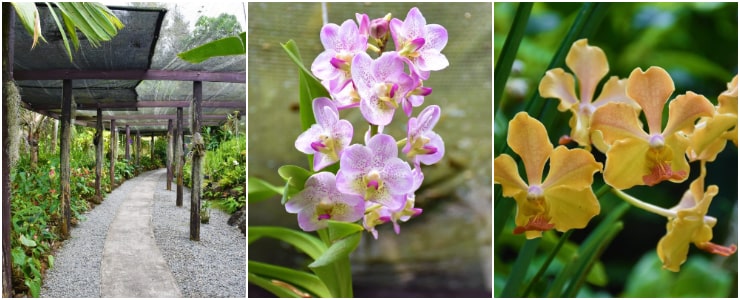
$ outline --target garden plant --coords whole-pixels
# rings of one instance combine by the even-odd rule
[[[400,224],[422,213],[421,209],[414,206],[415,193],[424,179],[423,166],[433,165],[441,160],[445,152],[444,141],[434,130],[442,109],[426,100],[433,88],[422,85],[434,72],[444,69],[450,64],[442,52],[447,42],[447,30],[441,25],[428,23],[418,8],[411,8],[404,19],[393,18],[391,14],[371,20],[366,14],[356,13],[356,20],[349,19],[340,24],[328,23],[321,28],[320,38],[325,50],[314,59],[309,69],[304,66],[296,44],[292,40],[282,45],[289,58],[298,66],[300,79],[300,114],[303,133],[295,138],[295,149],[308,155],[308,166],[285,165],[279,168],[278,173],[286,181],[284,187],[278,187],[259,179],[250,177],[248,186],[250,203],[267,199],[280,194],[287,213],[297,214],[298,225],[305,232],[277,226],[249,226],[249,244],[263,237],[275,238],[290,244],[311,257],[310,272],[249,260],[248,265],[248,281],[278,296],[287,297],[353,297],[352,276],[349,255],[356,249],[364,230],[379,240],[377,226],[391,223],[396,234],[400,234]],[[341,116],[345,111],[358,109],[363,117],[363,124],[353,124]],[[383,132],[390,125],[407,129],[405,136],[395,137]],[[364,137],[354,137],[354,126],[368,126]],[[392,38],[394,46],[392,51],[389,42]]]
[[[632,69],[626,77],[609,76],[612,63],[605,51],[589,39],[607,13],[608,4],[584,4],[550,65],[534,86],[534,96],[509,116],[504,111],[503,94],[533,3],[518,4],[514,19],[495,68],[496,154],[494,161],[495,205],[495,242],[516,244],[520,247],[511,264],[500,261],[496,272],[501,276],[493,295],[508,297],[569,297],[589,295],[582,290],[588,283],[604,287],[607,275],[600,257],[612,242],[628,222],[637,222],[623,216],[632,207],[645,211],[654,222],[646,222],[639,227],[660,226],[665,228],[663,236],[653,241],[654,249],[635,269],[643,283],[631,283],[645,290],[628,290],[626,295],[657,296],[687,296],[728,295],[730,284],[729,278],[713,266],[689,259],[689,254],[699,250],[715,256],[728,257],[736,255],[736,242],[725,242],[713,233],[719,220],[708,212],[720,189],[735,189],[736,185],[720,186],[707,183],[708,168],[723,151],[737,152],[737,75],[725,77],[726,89],[720,93],[703,95],[690,90],[676,90],[675,76],[658,64],[620,67]],[[668,207],[654,204],[655,197],[664,193],[659,188],[683,183],[678,196],[673,196]],[[554,120],[567,120],[568,128],[563,132],[552,132],[560,128]],[[696,288],[671,284],[690,281],[701,286]],[[580,246],[571,239],[580,234]],[[737,178],[737,169],[726,175]],[[552,135],[560,136],[555,143],[551,142]],[[697,291],[703,287],[713,289],[705,292]]]

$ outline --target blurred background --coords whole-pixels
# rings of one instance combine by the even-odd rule
[[[401,225],[401,235],[394,234],[391,223],[379,226],[379,239],[375,240],[367,233],[351,258],[353,263],[353,279],[356,297],[491,297],[492,281],[491,212],[492,112],[492,7],[489,3],[332,3],[254,3],[248,4],[248,175],[260,178],[280,187],[285,183],[276,172],[279,167],[288,163],[308,168],[307,157],[295,149],[294,141],[301,132],[298,111],[298,71],[280,45],[292,39],[296,41],[305,65],[309,68],[315,57],[324,50],[319,38],[324,13],[329,23],[340,24],[348,19],[355,20],[355,13],[366,13],[371,20],[391,13],[394,18],[405,19],[410,8],[418,7],[429,24],[440,24],[446,28],[449,36],[448,43],[443,52],[451,63],[446,69],[432,73],[424,85],[434,88],[422,107],[413,109],[416,116],[426,105],[437,104],[442,108],[442,115],[434,130],[444,139],[446,148],[445,158],[436,165],[422,167],[426,180],[417,194],[417,206],[424,210],[423,214]],[[264,239],[251,244],[248,249],[249,259],[304,269],[309,262],[307,257],[274,240]],[[277,198],[248,205],[248,224],[282,226],[298,229],[296,214],[287,214]],[[362,142],[362,137],[367,129],[358,110],[340,112],[341,117],[350,120],[356,130],[353,143]],[[394,121],[385,132],[396,137],[405,136],[404,115],[396,112],[398,122]],[[265,292],[250,284],[249,296],[268,296]]]
[[[651,66],[661,66],[669,72],[675,83],[675,96],[691,91],[703,95],[716,104],[718,95],[727,89],[727,85],[738,72],[738,3],[613,3],[595,35],[587,41],[590,45],[600,47],[606,54],[610,68],[608,76],[615,75],[625,79],[636,66],[645,69]],[[655,249],[658,241],[666,232],[666,219],[632,207],[623,219],[624,228],[601,256],[601,280],[591,280],[578,296],[601,297],[737,297],[737,253],[728,258],[706,254],[694,246],[690,246],[689,259],[679,274],[661,270]],[[508,105],[501,107],[495,102],[496,114],[503,113],[507,123],[537,91],[539,82],[582,5],[578,3],[535,3],[502,100]],[[712,242],[724,245],[737,244],[737,218],[738,188],[737,147],[730,142],[715,162],[708,163],[706,185],[717,184],[720,192],[712,202],[709,213],[719,220],[713,230],[714,236]],[[511,235],[513,216],[494,247],[494,273],[496,290],[501,291],[524,237]],[[636,187],[626,191],[646,202],[668,208],[674,206],[692,181],[698,176],[698,164],[692,164],[689,179],[681,184],[665,182],[652,188]],[[518,3],[494,3],[494,58],[498,58],[513,20]],[[575,231],[570,240],[577,244],[587,236],[590,230],[620,201],[609,194],[601,199],[602,211],[586,229]],[[571,114],[567,112],[559,115],[556,125],[548,129],[551,141],[556,142],[560,136],[571,132],[567,124]],[[563,266],[557,259],[547,276],[553,276]],[[550,107],[554,110],[558,100],[543,100],[555,102]],[[528,279],[538,269],[532,269]],[[602,154],[597,160],[605,161]],[[667,106],[663,116],[667,119]],[[552,240],[557,241],[557,236],[551,236]],[[595,180],[600,181],[600,173]]]

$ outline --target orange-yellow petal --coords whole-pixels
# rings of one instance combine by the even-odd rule
[[[647,159],[647,153],[650,148],[648,141],[640,139],[623,139],[612,144],[606,154],[607,158],[604,170],[604,179],[606,183],[615,188],[621,190],[629,188],[638,185],[644,185],[643,177],[649,173],[649,167]]]
[[[558,186],[550,189],[546,189],[544,194],[548,207],[548,214],[550,218],[550,223],[554,224],[555,229],[562,232],[572,229],[577,229],[584,228],[593,217],[599,214],[600,210],[600,205],[595,195],[590,187],[583,189],[572,189],[567,186]]]
[[[663,134],[667,136],[686,127],[693,126],[695,122],[698,118],[712,116],[714,113],[714,107],[708,99],[702,95],[696,94],[689,91],[685,95],[681,95],[675,98],[669,105],[669,117],[665,128]]]
[[[685,232],[692,232],[700,228],[703,224],[700,219],[698,223],[677,218],[669,221],[667,225],[667,233],[659,241],[657,247],[657,252],[659,257],[663,263],[663,268],[675,272],[680,271],[680,267],[686,260],[692,235]]]
[[[732,114],[737,115],[738,111],[738,77],[736,74],[730,83],[727,84],[728,89],[720,94],[718,98],[719,109],[718,110],[719,113],[728,113]]]
[[[545,164],[553,149],[553,147],[549,140],[545,127],[537,120],[531,117],[525,112],[520,112],[510,121],[507,142],[511,149],[520,156],[524,164],[527,176],[527,180],[530,185],[541,183],[543,169]]]
[[[591,119],[591,131],[601,130],[603,139],[606,144],[610,145],[618,140],[626,138],[642,139],[647,140],[648,136],[642,128],[642,125],[638,117],[638,112],[629,105],[624,103],[608,103],[595,111]]]
[[[503,191],[503,195],[507,197],[514,197],[522,193],[526,194],[528,186],[521,178],[519,174],[517,165],[513,158],[507,154],[503,154],[494,159],[494,183],[501,184]]]
[[[724,149],[726,143],[726,139],[722,137],[731,128],[737,124],[737,117],[729,114],[718,114],[710,118],[705,118],[699,123],[695,127],[689,137],[690,145],[688,153],[691,160],[697,160],[714,161],[718,153]]]
[[[639,105],[633,100],[627,96],[626,91],[626,87],[627,79],[620,79],[616,76],[611,76],[607,82],[603,85],[602,90],[598,98],[593,103],[594,107],[599,107],[611,102],[621,102],[626,103],[636,109],[640,109]]]
[[[544,98],[556,98],[561,100],[558,106],[558,110],[563,111],[569,110],[574,105],[578,103],[578,99],[575,93],[575,82],[573,77],[570,73],[566,73],[562,68],[555,68],[557,69],[548,70],[540,82],[539,89],[540,95]]]
[[[590,124],[591,114],[579,113],[574,112],[571,117],[569,121],[569,125],[571,128],[571,133],[570,138],[575,141],[581,146],[587,148],[585,149],[590,149]]]
[[[602,167],[601,163],[596,162],[592,154],[582,149],[569,149],[563,146],[558,146],[552,153],[550,160],[550,169],[546,178],[542,185],[543,190],[565,186],[575,190],[579,190],[590,187],[593,182],[593,174],[599,171]]]
[[[609,68],[606,56],[603,51],[598,47],[588,45],[587,39],[580,39],[573,44],[566,57],[566,64],[573,72],[579,81],[580,93],[580,99],[582,103],[591,103],[597,85],[600,81],[608,72]]]
[[[661,127],[663,107],[675,89],[673,81],[668,73],[663,68],[653,66],[644,72],[639,68],[634,69],[629,76],[626,87],[627,95],[638,103],[641,107],[645,114],[650,134],[656,134],[662,132]]]

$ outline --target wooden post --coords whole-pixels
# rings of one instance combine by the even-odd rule
[[[151,133],[150,148],[150,158],[153,163],[154,161],[154,156],[155,138],[155,134],[153,133]]]
[[[125,129],[125,159],[128,161],[125,163],[130,164],[131,159],[130,152],[131,137],[130,132],[130,128],[128,124],[126,124]]]
[[[115,186],[115,164],[117,157],[117,152],[116,154],[117,146],[117,135],[116,124],[115,119],[111,119],[110,124],[110,159],[109,157],[110,164],[109,168],[110,180],[110,188],[112,192]]]
[[[11,226],[11,215],[10,169],[10,161],[8,151],[11,151],[10,147],[8,113],[8,101],[7,84],[9,84],[13,77],[14,35],[15,13],[13,6],[8,2],[3,2],[2,5],[2,66],[2,148],[2,191],[2,298],[8,298],[12,297],[12,291],[11,246],[10,234]]]
[[[177,107],[177,128],[175,136],[175,143],[174,160],[176,168],[177,183],[176,192],[176,206],[181,208],[183,201],[183,165],[182,158],[183,154],[182,147],[183,142],[182,137],[183,127],[183,114],[182,107]]]
[[[70,165],[70,150],[72,105],[72,80],[66,79],[63,82],[63,93],[62,104],[61,125],[60,148],[60,169],[61,193],[62,217],[61,236],[63,240],[69,238],[71,224],[70,221],[71,217],[70,204],[70,178],[71,174]]]
[[[174,147],[173,120],[169,118],[168,122],[167,145],[166,169],[167,167],[167,190],[171,190],[171,185],[173,177],[173,171],[172,167],[173,153]]]
[[[137,129],[136,140],[136,155],[135,159],[136,165],[139,165],[140,163],[141,142],[141,136]]]
[[[95,202],[99,203],[103,200],[101,188],[102,173],[103,153],[103,130],[102,111],[99,107],[97,110],[96,131],[94,139],[96,157],[95,178],[95,190],[96,194],[95,198]]]
[[[190,236],[190,240],[199,241],[200,237],[200,222],[201,178],[201,167],[205,154],[205,147],[203,139],[201,135],[201,123],[202,83],[200,80],[193,82],[193,100],[191,108],[192,112],[191,127],[191,132],[193,136],[191,143],[192,160],[191,183],[192,181],[191,193]]]

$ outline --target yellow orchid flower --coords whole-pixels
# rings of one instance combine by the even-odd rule
[[[701,175],[690,185],[690,189],[684,194],[679,204],[671,209],[677,215],[668,219],[666,235],[658,242],[657,253],[663,264],[663,268],[677,273],[687,258],[689,244],[693,243],[699,248],[710,253],[725,256],[733,255],[737,250],[737,246],[733,244],[728,247],[711,243],[712,235],[712,228],[716,223],[716,219],[706,216],[710,204],[713,198],[718,192],[717,185],[711,185],[704,192],[704,178],[707,172],[703,161]]]
[[[572,74],[565,72],[561,67],[547,71],[545,75],[540,82],[539,89],[540,95],[545,98],[556,98],[561,101],[557,108],[561,111],[571,110],[572,114],[569,124],[572,129],[570,138],[589,150],[591,145],[590,130],[591,117],[594,111],[605,104],[611,102],[619,102],[626,103],[636,109],[640,107],[625,94],[625,87],[626,79],[619,80],[617,76],[612,76],[604,85],[600,95],[596,100],[592,102],[597,85],[608,72],[609,68],[605,53],[599,47],[589,46],[586,39],[580,39],[573,44],[566,57],[566,64],[573,72],[578,80],[580,94],[576,97],[575,86],[575,81]]]
[[[616,189],[625,189],[638,185],[652,186],[665,180],[682,183],[687,177],[689,172],[689,165],[685,157],[685,152],[688,146],[688,139],[679,132],[693,125],[697,118],[713,115],[714,107],[705,97],[691,92],[676,97],[669,105],[669,116],[666,126],[661,130],[663,107],[675,89],[670,75],[661,67],[651,67],[646,71],[637,68],[631,72],[626,85],[627,95],[638,103],[643,110],[650,132],[645,132],[635,110],[625,103],[609,103],[598,109],[593,116],[591,125],[592,131],[600,131],[605,143],[611,146],[606,153],[607,158],[604,173],[604,181]]]
[[[689,127],[684,133],[689,134],[690,144],[686,152],[691,162],[701,160],[710,162],[715,160],[717,156],[725,147],[728,140],[733,141],[737,146],[737,124],[738,120],[737,113],[737,74],[731,82],[727,83],[728,89],[719,95],[718,99],[718,103],[712,116],[701,118],[693,128]]]
[[[511,149],[521,157],[525,168],[527,181],[520,177],[517,165],[511,156],[504,154],[494,159],[494,182],[502,186],[504,196],[514,198],[517,204],[514,234],[525,233],[527,239],[541,237],[543,231],[553,228],[562,232],[575,228],[584,228],[592,217],[600,213],[600,206],[591,188],[594,173],[601,170],[602,164],[595,161],[590,152],[582,149],[567,149],[564,145],[553,149],[544,126],[525,112],[519,112],[509,123],[507,142]],[[546,179],[542,181],[544,168],[549,159],[550,167]]]

